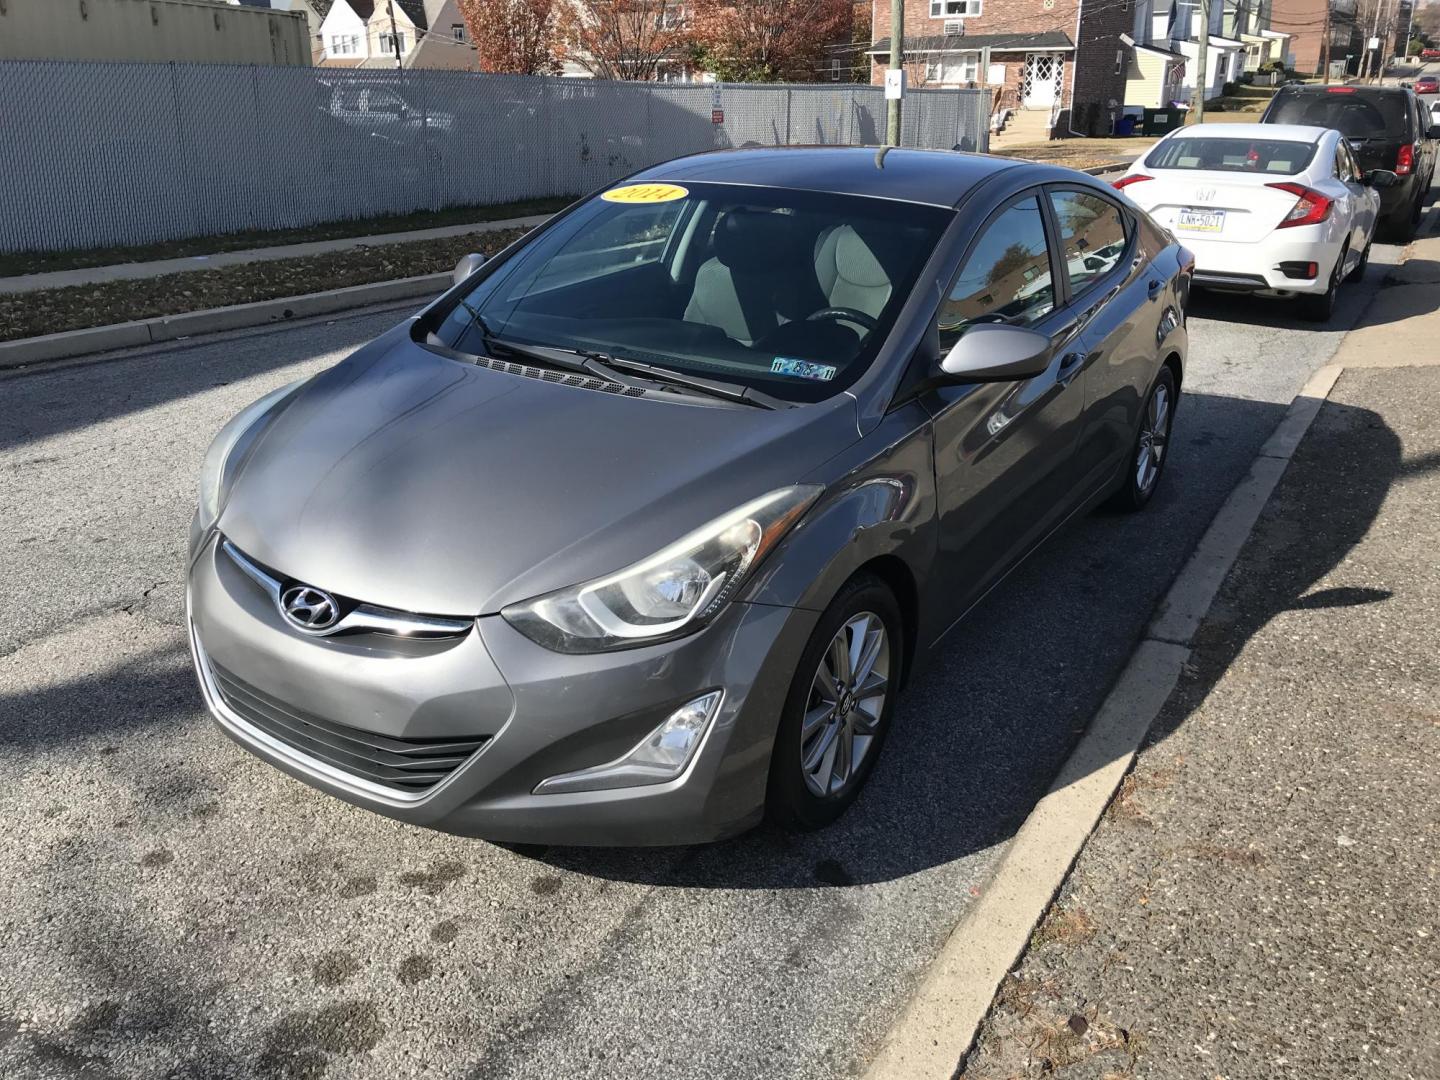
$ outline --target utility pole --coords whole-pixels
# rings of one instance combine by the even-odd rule
[[[891,0],[891,31],[890,54],[888,67],[891,72],[902,73],[893,77],[903,79],[903,64],[904,0]],[[887,100],[887,145],[898,146],[901,140],[901,114],[902,102],[899,97],[892,97]]]
[[[392,43],[394,50],[397,70],[401,70],[403,66],[398,31],[395,19],[394,6],[394,0],[388,0],[388,11],[391,28]]]
[[[1323,84],[1328,85],[1330,81],[1330,70],[1331,34],[1330,21],[1331,17],[1330,8],[1327,3],[1322,34],[1322,58]]]
[[[1210,29],[1210,0],[1199,0],[1199,18],[1200,24],[1197,36],[1198,50],[1195,79],[1196,85],[1195,99],[1192,104],[1191,115],[1194,123],[1203,123],[1205,114],[1205,99],[1208,88],[1208,77],[1207,72]]]

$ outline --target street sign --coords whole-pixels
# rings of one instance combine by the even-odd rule
[[[884,95],[887,100],[897,100],[903,98],[906,82],[904,69],[887,69],[885,74]]]
[[[713,125],[722,125],[724,122],[724,113],[722,109],[717,108],[712,110],[711,116]]]

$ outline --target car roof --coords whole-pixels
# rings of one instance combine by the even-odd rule
[[[999,172],[1026,167],[1054,176],[1037,176],[1037,180],[1062,179],[1072,171],[984,155],[950,151],[827,146],[758,148],[714,151],[672,160],[636,174],[631,180],[678,182],[703,181],[876,197],[952,208],[976,185]]]
[[[1289,138],[1296,141],[1317,142],[1332,129],[1320,126],[1265,123],[1247,123],[1243,124],[1215,123],[1194,125],[1177,129],[1173,134],[1177,137],[1275,139]]]
[[[1405,95],[1410,93],[1409,88],[1396,86],[1383,86],[1356,84],[1287,85],[1278,89],[1277,94],[1302,95],[1344,94],[1351,93],[1368,96],[1383,95]]]

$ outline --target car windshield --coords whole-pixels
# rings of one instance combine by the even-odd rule
[[[827,399],[857,380],[872,363],[953,211],[937,207],[849,195],[710,183],[632,184],[614,187],[577,208],[509,257],[449,310],[435,333],[443,344],[460,352],[486,353],[488,339],[593,352],[750,387],[791,402]]]
[[[1271,113],[1266,118],[1267,123],[1288,124],[1327,127],[1339,131],[1348,138],[1408,138],[1408,99],[1403,92],[1365,93],[1349,88],[1333,88],[1328,92],[1288,94],[1278,97]]]
[[[1315,144],[1295,141],[1205,137],[1176,137],[1162,142],[1145,160],[1145,166],[1154,169],[1202,170],[1269,173],[1295,176],[1308,166],[1315,153]]]

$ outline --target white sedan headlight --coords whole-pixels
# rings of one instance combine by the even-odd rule
[[[201,468],[199,486],[199,522],[202,530],[207,530],[217,522],[231,478],[230,463],[238,460],[237,451],[258,428],[258,423],[273,407],[290,394],[305,380],[298,380],[273,391],[243,409],[221,429],[206,452]]]
[[[607,577],[506,607],[501,614],[511,625],[542,646],[564,653],[584,653],[648,644],[692,632],[707,623],[736,592],[748,574],[800,518],[821,492],[819,486],[798,485],[777,490],[717,519],[640,562]]]

